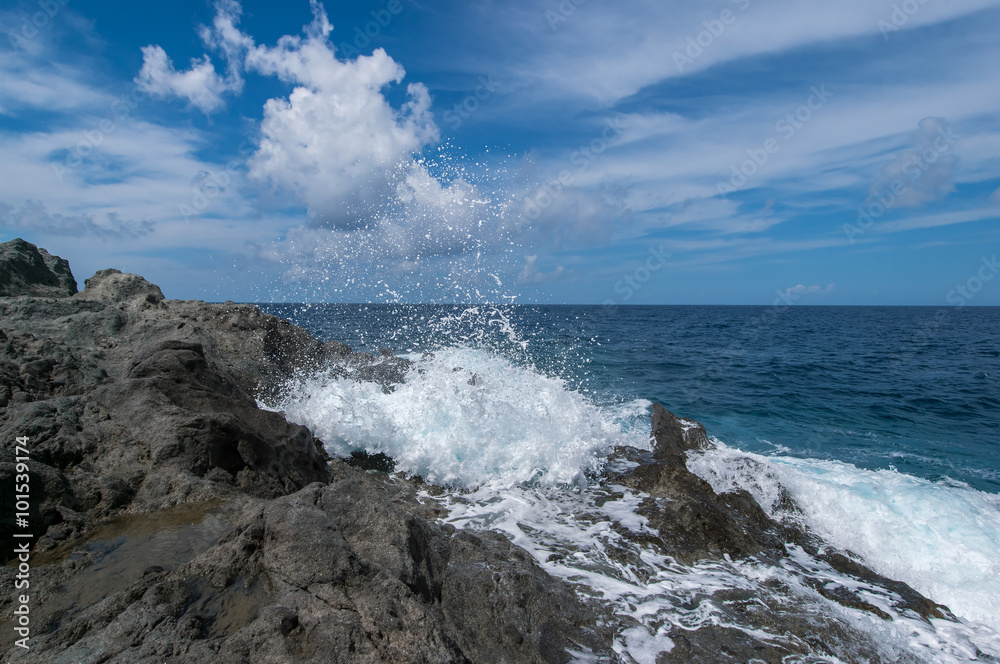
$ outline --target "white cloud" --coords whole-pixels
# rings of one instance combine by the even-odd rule
[[[225,76],[219,76],[210,57],[206,54],[200,59],[192,59],[190,68],[183,71],[176,70],[163,48],[157,45],[142,47],[143,65],[134,82],[142,89],[159,97],[184,99],[207,114],[219,109],[224,105],[223,96],[228,93],[239,93],[243,87],[243,58],[245,53],[253,44],[252,40],[240,32],[236,26],[243,10],[237,0],[217,0],[215,16],[212,27],[200,26],[199,33],[206,46],[221,53],[228,69]]]
[[[51,112],[85,109],[110,104],[112,100],[109,96],[85,84],[87,73],[76,68],[51,62],[33,60],[18,53],[0,51],[0,79],[4,80],[0,88],[0,115],[16,115],[20,109],[27,108]]]
[[[104,213],[104,221],[96,221],[94,215],[88,214],[65,215],[58,213],[50,213],[40,201],[28,200],[19,209],[0,200],[0,229],[16,232],[25,232],[72,237],[135,238],[152,233],[155,225],[152,221],[129,221],[122,219],[119,213],[112,211]]]
[[[609,243],[618,231],[626,225],[631,218],[623,188],[611,186],[579,187],[569,186],[556,190],[550,184],[528,192],[521,198],[522,204],[518,212],[524,218],[519,226],[526,239],[533,244],[542,244],[560,248],[576,248]]]
[[[563,276],[565,271],[563,266],[557,266],[552,272],[544,273],[537,267],[537,255],[526,255],[524,267],[517,278],[517,283],[522,284],[538,284],[551,282],[557,280]]]
[[[253,45],[253,40],[241,32],[237,27],[242,13],[242,8],[237,0],[216,0],[216,14],[211,27],[205,26],[199,26],[199,34],[203,42],[208,47],[221,52],[227,65],[227,79],[232,90],[238,92],[242,89],[243,81],[243,67],[242,60],[246,53]]]
[[[897,0],[843,0],[835,4],[803,3],[793,0],[738,0],[710,5],[694,0],[678,0],[673,2],[585,3],[554,29],[544,17],[545,12],[534,1],[512,6],[510,0],[493,0],[487,26],[492,35],[468,42],[494,44],[498,49],[515,40],[523,54],[514,64],[515,71],[496,73],[518,82],[533,100],[572,97],[591,99],[609,105],[668,78],[683,76],[724,63],[765,54],[786,52],[812,44],[867,37],[877,45],[891,50],[900,34],[893,32],[885,40],[878,21],[891,19]],[[899,26],[904,31],[948,21],[999,6],[999,0],[970,0],[962,3],[928,2]],[[691,63],[679,68],[672,54],[684,54],[691,41],[700,39],[704,46]],[[491,52],[469,54],[468,67],[493,66]],[[734,19],[720,31],[717,23],[723,9],[731,11]],[[714,35],[705,24],[716,22]]]
[[[989,207],[978,209],[959,209],[948,212],[917,217],[910,217],[902,220],[877,223],[872,228],[875,233],[892,233],[940,227],[980,221],[990,219],[996,219],[999,215],[995,209]]]
[[[304,36],[282,36],[274,47],[255,44],[253,38],[237,29],[241,8],[236,0],[222,0],[216,4],[216,16],[212,26],[200,29],[205,44],[221,52],[229,66],[226,78],[218,76],[208,56],[183,73],[174,71],[162,48],[153,45],[144,49],[145,63],[138,79],[152,91],[186,98],[206,112],[221,106],[223,93],[240,89],[244,70],[275,77],[295,87],[287,97],[269,99],[264,106],[259,147],[248,163],[251,178],[293,195],[307,207],[313,224],[338,228],[357,228],[384,214],[395,204],[400,171],[408,175],[421,169],[412,156],[439,138],[426,86],[412,82],[407,88],[407,99],[400,108],[394,108],[382,93],[388,85],[402,83],[406,71],[381,49],[351,61],[339,60],[329,39],[332,27],[320,2],[312,0],[313,21],[304,28]]]
[[[1000,188],[998,188],[998,189],[994,191],[992,195],[990,200],[995,204],[1000,205]]]
[[[784,297],[788,300],[795,301],[806,295],[826,295],[832,293],[835,288],[835,283],[830,283],[825,288],[817,285],[806,286],[801,284],[787,288],[784,292]]]
[[[401,111],[393,110],[380,91],[386,84],[402,80],[403,70],[381,50],[350,63],[337,62],[330,51],[328,62],[309,65],[329,69],[331,80],[297,87],[287,99],[270,99],[265,106],[259,148],[250,161],[250,175],[256,179],[293,192],[307,207],[315,222],[336,227],[357,226],[385,210],[392,200],[398,165],[413,163],[413,154],[439,137],[430,110],[430,97],[424,85],[412,84],[408,87],[409,100]]]
[[[947,121],[941,118],[927,117],[920,121],[913,138],[913,148],[899,152],[892,161],[883,168],[881,176],[871,187],[869,202],[884,199],[887,207],[897,206],[902,207],[916,206],[935,200],[955,191],[953,182],[954,172],[958,159],[954,152],[958,138]]]
[[[143,66],[135,80],[142,90],[161,97],[184,99],[207,114],[223,106],[222,95],[230,89],[230,84],[217,74],[213,64],[207,55],[201,60],[192,60],[190,69],[183,71],[177,71],[161,46],[147,46],[142,48],[143,58]]]

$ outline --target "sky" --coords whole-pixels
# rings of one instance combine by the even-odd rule
[[[79,282],[106,266],[144,275],[172,298],[240,301],[419,302],[501,301],[582,304],[727,304],[1000,306],[1000,67],[1000,0],[843,0],[835,4],[776,0],[356,0],[352,2],[199,0],[147,3],[87,0],[0,1],[0,240],[22,237],[69,260]]]

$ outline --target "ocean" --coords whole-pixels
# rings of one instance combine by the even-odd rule
[[[702,421],[717,447],[689,458],[688,467],[719,491],[746,488],[772,516],[781,517],[780,488],[792,495],[807,526],[835,547],[851,551],[878,573],[904,582],[953,611],[961,623],[928,625],[903,614],[882,625],[834,604],[822,609],[873,635],[888,656],[905,652],[925,661],[987,661],[1000,653],[1000,308],[672,306],[591,307],[587,306],[266,304],[260,306],[315,333],[376,354],[384,347],[415,362],[405,382],[392,392],[319,374],[298,377],[281,403],[265,404],[312,428],[332,453],[344,455],[357,448],[391,455],[400,469],[450,488],[441,498],[456,526],[499,529],[529,551],[547,571],[582,586],[622,618],[619,649],[638,662],[655,661],[655,652],[672,649],[671,630],[717,623],[730,613],[704,589],[758,585],[761,595],[771,592],[761,575],[785,574],[782,584],[818,604],[801,578],[810,565],[791,560],[781,572],[738,561],[684,568],[637,548],[633,563],[623,563],[609,552],[624,545],[619,530],[639,532],[648,525],[632,511],[640,498],[629,493],[611,502],[594,498],[610,450],[621,444],[648,449],[650,404],[658,400],[676,415]],[[732,624],[763,640],[784,638],[761,633],[758,626]],[[582,511],[603,516],[591,520],[568,517]]]

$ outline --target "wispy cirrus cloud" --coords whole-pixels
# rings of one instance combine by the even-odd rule
[[[49,212],[41,201],[28,200],[18,208],[0,200],[0,227],[7,231],[41,233],[48,235],[79,237],[120,238],[135,238],[152,233],[156,224],[150,220],[135,221],[122,219],[121,215],[114,211],[105,213],[102,220],[98,220],[95,215],[87,214],[68,215]]]
[[[30,226],[47,242],[107,257],[111,229],[119,229],[112,265],[125,257],[201,287],[176,261],[241,263],[274,277],[342,283],[381,279],[385,289],[421,296],[490,263],[489,272],[530,292],[592,296],[652,242],[673,252],[669,274],[642,295],[672,297],[669,284],[710,284],[713,273],[740,274],[749,282],[772,279],[761,291],[772,297],[777,284],[839,284],[828,300],[850,297],[852,278],[843,275],[855,252],[963,251],[989,231],[999,199],[1000,77],[995,68],[1000,1],[927,2],[887,35],[878,24],[892,13],[895,0],[808,7],[790,0],[721,0],[711,6],[689,0],[581,4],[553,28],[538,2],[445,2],[440,13],[414,3],[357,57],[336,51],[366,11],[302,0],[280,10],[294,25],[262,41],[260,26],[276,9],[257,0],[219,0],[201,20],[176,11],[169,30],[149,38],[137,19],[124,46],[89,38],[60,42],[77,11],[68,5],[62,23],[21,51],[0,51],[0,195],[5,233]],[[778,124],[804,104],[812,87],[826,85],[833,96],[757,167],[744,186],[722,198],[716,185],[779,133]],[[841,229],[934,148],[934,132],[949,127],[955,137],[852,246]],[[484,76],[503,84],[457,129],[442,121]],[[125,74],[93,54],[107,47],[114,62],[143,59]],[[524,201],[547,187],[550,200],[533,215]],[[136,90],[144,97],[119,116],[111,106]],[[602,137],[607,121],[628,120],[611,142]],[[465,160],[439,143],[447,134],[471,157]],[[191,205],[214,182],[211,206]],[[716,282],[716,302],[736,282]],[[83,31],[112,25],[104,16]],[[674,51],[692,59],[679,68]]]

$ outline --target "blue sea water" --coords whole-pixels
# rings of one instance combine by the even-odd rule
[[[449,488],[440,500],[454,526],[499,529],[534,556],[542,567],[608,602],[623,624],[618,649],[641,663],[672,647],[669,631],[732,620],[724,601],[705,589],[753,586],[764,597],[775,592],[774,578],[793,595],[772,598],[775,603],[803,602],[872,634],[889,662],[904,650],[932,662],[997,661],[1000,649],[1000,308],[987,308],[662,306],[649,307],[272,304],[260,307],[306,328],[322,339],[340,341],[376,355],[385,347],[414,361],[403,383],[390,392],[321,369],[295,378],[280,403],[264,404],[311,428],[334,455],[359,449],[390,454],[400,469]],[[634,512],[642,497],[624,488],[615,502],[600,494],[607,455],[616,445],[648,446],[650,402],[659,401],[678,415],[702,421],[717,445],[687,458],[688,467],[720,492],[745,489],[775,518],[794,518],[835,547],[852,552],[878,573],[904,582],[953,611],[961,621],[925,623],[894,611],[876,587],[864,591],[868,600],[894,616],[888,626],[816,596],[804,579],[824,566],[795,552],[777,568],[741,561],[682,567],[651,550],[636,550],[633,563],[621,564],[618,553],[631,546],[624,531],[641,535],[650,526]],[[735,623],[750,636],[780,641],[785,635],[763,635],[753,625]],[[790,494],[799,510],[784,513],[780,496]],[[824,576],[822,581],[856,585],[856,580]]]
[[[934,481],[949,479],[988,492],[1000,492],[1000,308],[850,307],[665,306],[601,307],[575,306],[509,306],[499,309],[512,327],[483,324],[482,316],[461,316],[469,308],[432,305],[261,305],[270,312],[292,320],[324,339],[335,339],[371,353],[387,346],[397,353],[420,353],[458,344],[479,345],[561,378],[589,392],[602,404],[639,398],[659,401],[675,413],[702,421],[712,435],[743,450],[843,461],[866,469],[891,469]],[[527,347],[510,342],[511,330]]]

